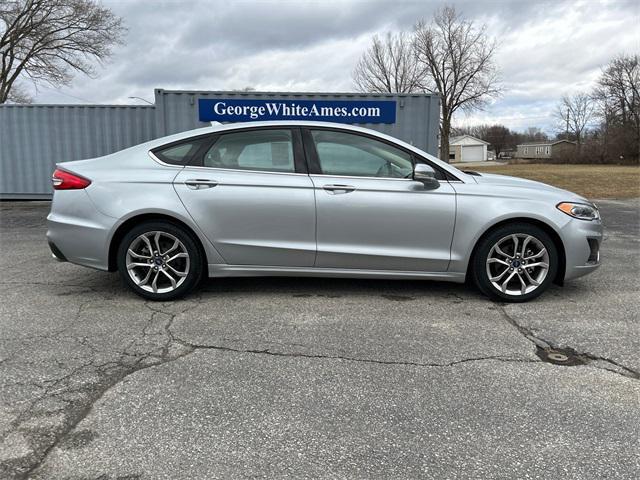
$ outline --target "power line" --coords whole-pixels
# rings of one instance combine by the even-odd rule
[[[65,93],[58,89],[53,88],[42,85],[40,85],[35,89],[42,88],[48,90],[60,95],[72,98],[83,101],[83,102],[92,103],[99,103],[99,102],[80,97],[71,94]]]

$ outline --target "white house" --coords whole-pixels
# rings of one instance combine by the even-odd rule
[[[478,162],[487,161],[487,148],[489,143],[470,135],[461,135],[461,136],[450,137],[449,146],[450,144],[449,159],[449,163]]]

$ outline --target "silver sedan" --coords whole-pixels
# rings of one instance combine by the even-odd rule
[[[172,300],[194,289],[203,277],[255,276],[310,276],[425,279],[458,282],[470,280],[486,295],[499,301],[520,302],[536,298],[554,282],[560,284],[597,269],[603,229],[596,205],[573,193],[525,179],[461,171],[406,143],[377,132],[353,126],[316,122],[258,122],[207,127],[162,138],[100,158],[61,163],[53,174],[54,196],[48,220],[47,238],[55,259],[107,271],[119,271],[125,284],[141,296],[154,300]]]

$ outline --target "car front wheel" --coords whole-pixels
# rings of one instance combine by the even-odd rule
[[[203,273],[203,259],[199,249],[192,235],[179,226],[168,222],[155,221],[140,224],[129,231],[122,240],[119,246],[117,259],[118,269],[125,284],[140,296],[151,300],[160,301],[171,300],[184,295],[197,285]]]
[[[558,253],[553,241],[544,230],[534,225],[524,223],[506,225],[497,228],[484,237],[478,246],[473,261],[473,277],[478,288],[486,295],[495,300],[511,302],[523,302],[535,298],[544,292],[552,283],[556,275],[558,267]]]

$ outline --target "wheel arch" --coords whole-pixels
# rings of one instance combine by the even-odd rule
[[[563,285],[566,268],[566,254],[564,245],[560,236],[552,226],[538,219],[529,217],[512,217],[500,221],[488,227],[478,238],[475,243],[469,259],[469,266],[473,265],[473,260],[475,257],[477,249],[482,240],[493,231],[498,228],[511,224],[520,223],[525,223],[533,225],[540,228],[548,234],[554,243],[559,255],[557,272],[553,282],[559,285]],[[468,267],[466,275],[468,279],[472,269]]]
[[[199,250],[204,262],[203,268],[206,275],[208,267],[207,253],[199,236],[192,227],[183,221],[173,216],[161,213],[143,213],[131,217],[118,226],[110,240],[108,252],[108,271],[112,272],[117,271],[117,254],[120,243],[126,234],[135,226],[143,222],[152,221],[164,221],[175,225],[183,229],[192,236]]]

